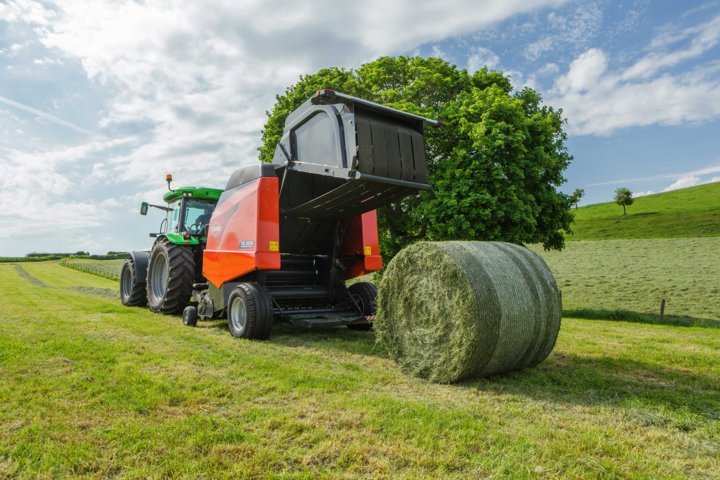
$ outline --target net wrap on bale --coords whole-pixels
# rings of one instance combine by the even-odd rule
[[[389,264],[383,278],[378,300],[378,310],[375,325],[378,339],[405,371],[436,382],[447,383],[469,378],[480,377],[536,366],[546,358],[553,348],[560,328],[561,308],[559,291],[550,269],[539,256],[524,247],[502,242],[453,241],[449,242],[419,242],[401,251]]]

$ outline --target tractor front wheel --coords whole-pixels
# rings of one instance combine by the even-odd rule
[[[126,306],[145,306],[147,303],[145,282],[141,281],[137,278],[136,269],[133,258],[127,258],[122,266],[120,280],[120,295],[122,304]]]
[[[147,273],[146,289],[148,306],[152,311],[165,314],[175,314],[180,312],[189,304],[192,291],[192,287],[195,277],[195,264],[192,250],[187,247],[173,244],[166,238],[161,238],[155,244],[150,255]]]
[[[272,329],[273,315],[272,304],[269,296],[255,283],[241,283],[233,290],[228,299],[227,310],[228,325],[230,332],[234,337],[241,338],[264,340],[269,338]]]

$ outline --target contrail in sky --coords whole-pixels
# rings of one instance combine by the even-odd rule
[[[48,113],[36,109],[8,98],[0,96],[0,102],[23,111],[36,115],[52,122],[80,133],[82,133],[96,137],[100,136],[98,133],[90,131],[79,126]]]

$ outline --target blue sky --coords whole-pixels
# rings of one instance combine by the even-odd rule
[[[309,2],[207,0],[203,2],[161,1],[63,1],[1,0],[0,11],[0,255],[22,255],[30,251],[118,250],[148,248],[147,232],[156,230],[160,216],[140,217],[137,213],[140,200],[160,200],[165,172],[173,172],[177,184],[199,184],[222,187],[233,169],[255,161],[265,111],[273,106],[274,96],[302,75],[327,66],[353,67],[382,55],[412,54],[441,57],[471,71],[485,65],[509,73],[517,89],[527,85],[540,91],[547,103],[565,110],[569,148],[574,158],[563,191],[585,188],[585,204],[609,200],[615,188],[625,186],[640,194],[720,181],[720,2],[509,0],[423,2],[410,0],[351,2],[324,0]]]

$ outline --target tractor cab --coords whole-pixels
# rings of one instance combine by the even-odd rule
[[[155,205],[145,202],[141,203],[141,214],[146,215],[150,206],[166,212],[166,216],[161,222],[159,233],[151,233],[150,237],[165,237],[173,243],[183,245],[204,245],[207,233],[207,228],[219,198],[224,190],[204,187],[182,187],[171,190],[164,195],[163,199],[168,206]],[[171,176],[168,176],[168,187],[170,187]]]
[[[166,221],[163,225],[164,229],[161,233],[170,234],[189,234],[193,236],[202,237],[206,236],[208,225],[222,190],[206,188],[182,187],[165,194],[164,199],[168,206]]]

